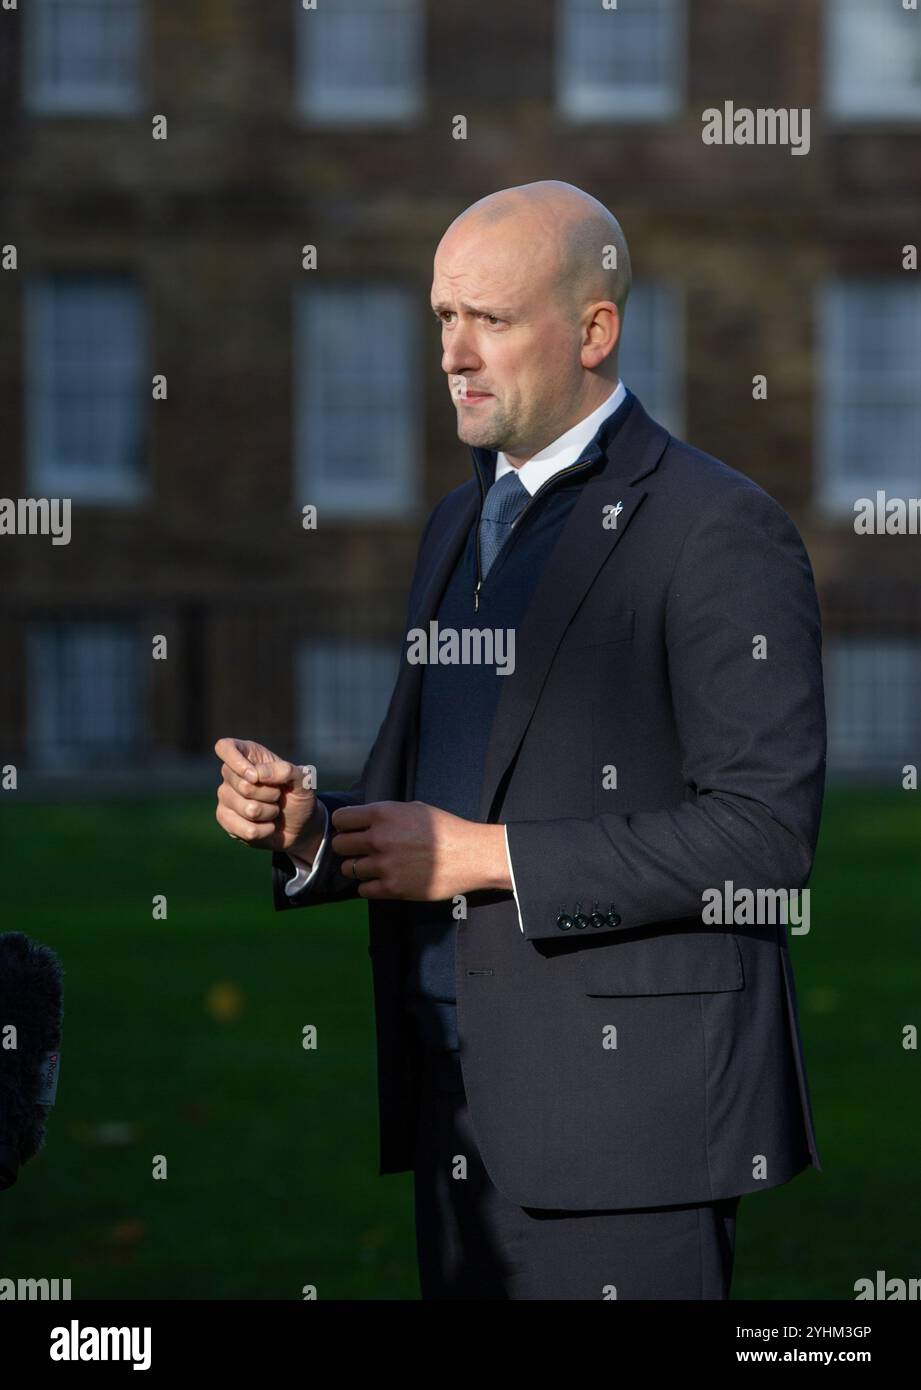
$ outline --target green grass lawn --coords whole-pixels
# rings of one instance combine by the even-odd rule
[[[21,930],[58,951],[65,969],[65,1028],[58,1102],[50,1116],[48,1145],[0,1200],[0,1277],[71,1277],[74,1298],[301,1298],[303,1285],[316,1285],[319,1298],[417,1298],[410,1174],[378,1177],[373,1019],[364,904],[282,913],[272,910],[268,857],[231,844],[215,824],[210,800],[72,805],[16,804],[8,793],[0,814],[6,896],[3,930]],[[904,1025],[920,1023],[917,848],[921,837],[921,808],[911,794],[836,791],[828,796],[812,888],[811,933],[791,939],[823,1172],[807,1171],[785,1186],[742,1200],[733,1298],[852,1298],[854,1280],[880,1269],[905,1278],[919,1275],[920,1055],[901,1046]],[[312,1023],[319,1030],[317,1051],[302,1048],[302,1029]],[[152,898],[166,895],[168,919],[153,920]],[[158,1154],[168,1164],[166,1181],[151,1177]]]

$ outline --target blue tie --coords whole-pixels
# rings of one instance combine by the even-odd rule
[[[489,488],[483,506],[480,523],[480,548],[481,574],[484,579],[511,532],[512,524],[530,499],[530,494],[517,476],[515,469],[506,473]]]

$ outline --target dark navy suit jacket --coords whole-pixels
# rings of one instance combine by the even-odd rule
[[[480,821],[505,823],[524,931],[512,892],[473,892],[456,938],[456,982],[464,1084],[478,1146],[495,1186],[518,1205],[579,1211],[699,1203],[777,1186],[810,1164],[820,1169],[785,925],[706,924],[702,910],[708,889],[803,889],[811,872],[824,791],[826,738],[819,613],[811,567],[798,532],[784,510],[748,477],[671,436],[634,400],[600,470],[587,479],[550,555],[516,639],[516,671],[504,677],[483,771]],[[370,901],[369,912],[378,1045],[381,1173],[411,1168],[419,1059],[401,1002],[400,901]],[[327,807],[405,798],[412,786],[421,666],[403,662],[382,726],[359,779],[349,791],[320,794]],[[424,528],[408,604],[407,627],[427,627],[481,503],[481,484],[475,476],[440,500]],[[285,855],[273,856],[275,906],[286,910],[353,897],[357,887],[330,848],[313,883],[296,898],[283,893],[293,868]],[[601,926],[565,925],[579,910],[589,915],[595,903],[613,916]],[[603,525],[604,508],[620,504],[616,527]]]

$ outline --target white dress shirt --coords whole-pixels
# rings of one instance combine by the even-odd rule
[[[605,419],[621,405],[626,396],[626,389],[622,381],[618,381],[611,393],[594,411],[536,454],[517,469],[519,480],[532,496],[546,482],[557,473],[577,462]],[[294,855],[289,855],[297,872],[284,887],[287,896],[295,896],[307,887],[317,873],[330,838],[328,811],[320,801],[326,819],[323,839],[312,863]],[[497,456],[494,482],[514,467],[502,451]],[[523,925],[506,833],[506,855],[522,933]]]

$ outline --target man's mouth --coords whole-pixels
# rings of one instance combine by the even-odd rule
[[[466,378],[461,375],[456,374],[450,377],[450,390],[452,398],[459,403],[474,406],[492,398],[492,393],[478,388],[471,387]]]

